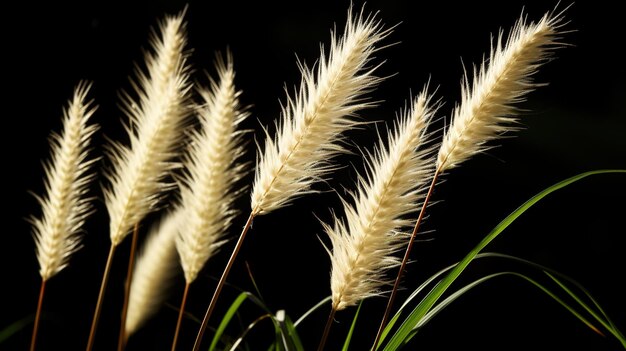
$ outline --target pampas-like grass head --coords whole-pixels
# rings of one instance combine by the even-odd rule
[[[190,150],[185,161],[186,173],[181,190],[181,210],[183,219],[176,244],[187,283],[193,282],[201,269],[223,242],[223,237],[237,211],[232,208],[232,203],[240,192],[233,189],[233,185],[242,177],[246,165],[236,162],[244,153],[242,145],[242,131],[237,130],[237,126],[247,117],[249,113],[242,112],[238,99],[239,94],[234,85],[235,74],[231,57],[229,53],[226,63],[218,58],[217,67],[219,77],[218,82],[212,82],[210,90],[205,88],[198,89],[203,102],[198,111],[201,128],[192,134]]]
[[[42,218],[32,218],[41,278],[45,281],[61,271],[68,263],[69,257],[80,246],[80,239],[78,235],[86,218],[90,214],[91,205],[85,196],[93,176],[87,173],[94,160],[88,160],[88,150],[91,137],[97,129],[97,125],[88,125],[89,119],[96,109],[86,100],[90,85],[81,83],[76,89],[73,97],[64,113],[62,135],[52,134],[51,143],[52,160],[45,165],[46,178],[45,182],[46,196],[38,199],[42,207]]]
[[[333,310],[340,310],[353,305],[366,298],[380,293],[381,287],[388,282],[383,273],[399,264],[399,260],[393,254],[404,246],[406,237],[399,232],[414,223],[405,216],[418,208],[418,203],[423,200],[424,188],[433,172],[432,148],[417,149],[427,142],[426,128],[434,112],[428,105],[429,99],[426,93],[422,93],[405,112],[393,132],[389,131],[389,147],[385,148],[383,141],[379,140],[379,146],[368,162],[368,176],[359,178],[359,190],[353,195],[355,206],[344,203],[346,218],[345,222],[336,218],[333,227],[325,225],[326,231],[330,237],[332,244],[331,260],[332,264],[331,283]]]
[[[181,223],[182,216],[180,210],[166,215],[162,221],[151,230],[136,263],[132,277],[128,303],[128,308],[125,325],[126,336],[132,335],[148,319],[154,314],[165,300],[165,292],[177,272],[177,255],[175,243]]]
[[[161,38],[154,36],[151,43],[155,53],[146,56],[148,74],[138,73],[139,83],[135,85],[140,101],[134,102],[131,97],[126,97],[126,111],[130,118],[130,125],[126,126],[130,140],[130,147],[115,142],[111,148],[112,172],[108,175],[111,185],[105,192],[106,203],[110,218],[110,236],[113,246],[118,245],[132,229],[146,214],[155,209],[161,196],[171,185],[163,182],[169,171],[180,165],[172,160],[183,136],[182,128],[189,113],[188,100],[190,85],[188,81],[188,68],[185,63],[186,55],[183,51],[186,41],[182,15],[167,17],[161,26]]]
[[[328,58],[322,53],[316,72],[301,66],[302,82],[295,98],[288,98],[275,139],[267,135],[264,150],[259,159],[252,194],[251,206],[253,215],[267,213],[287,205],[293,198],[311,191],[310,186],[329,172],[334,167],[327,161],[344,149],[337,143],[341,140],[340,134],[355,125],[353,118],[356,111],[372,105],[364,100],[363,94],[371,89],[381,80],[373,75],[374,68],[367,68],[378,43],[388,34],[389,30],[382,30],[380,23],[373,18],[353,17],[350,10],[343,37],[337,39],[333,34]]]
[[[471,86],[466,75],[462,88],[462,102],[453,112],[453,121],[445,136],[437,158],[437,167],[442,172],[455,167],[472,156],[489,148],[486,144],[490,140],[499,138],[502,134],[514,128],[516,109],[513,105],[523,100],[525,96],[537,86],[531,79],[540,65],[547,61],[551,53],[558,45],[557,41],[562,24],[561,17],[547,14],[539,21],[527,23],[525,15],[516,23],[504,44],[502,31],[493,45],[488,60],[484,61],[478,70],[474,72],[473,82]]]

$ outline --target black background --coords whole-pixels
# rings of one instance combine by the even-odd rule
[[[528,97],[522,122],[525,129],[497,143],[501,145],[451,171],[437,188],[422,238],[415,248],[404,285],[409,291],[438,270],[460,259],[507,214],[541,189],[576,173],[601,168],[626,168],[626,75],[622,50],[626,31],[614,1],[579,1],[566,12],[567,31],[563,41],[573,46],[558,50],[558,59],[542,68],[536,80],[551,83]],[[102,127],[94,143],[102,146],[106,137],[123,140],[118,93],[128,89],[135,62],[142,66],[142,49],[148,49],[148,32],[164,14],[179,12],[185,5],[183,1],[122,2],[94,1],[82,3],[57,2],[38,5],[25,2],[2,9],[3,75],[3,187],[7,192],[3,214],[5,224],[1,248],[0,328],[34,313],[40,279],[29,225],[25,218],[40,211],[29,191],[43,193],[41,160],[48,158],[47,135],[60,129],[61,110],[79,80],[94,81],[91,95],[100,107],[92,120]],[[296,56],[311,66],[319,55],[319,42],[328,46],[331,27],[343,28],[349,1],[279,2],[227,2],[191,1],[186,15],[194,69],[211,71],[215,51],[232,50],[243,103],[251,106],[252,117],[244,124],[262,141],[261,125],[270,125],[279,115],[284,85],[290,88],[299,83]],[[368,1],[365,11],[380,11],[378,17],[388,26],[399,24],[384,44],[395,44],[377,53],[376,63],[386,59],[378,74],[388,77],[370,97],[381,102],[377,108],[360,113],[365,121],[391,120],[410,95],[418,93],[428,80],[445,103],[438,116],[448,116],[460,94],[459,83],[465,66],[479,62],[489,47],[490,34],[512,25],[524,7],[532,20],[551,10],[556,3],[543,1],[471,2]],[[626,194],[624,175],[606,175],[590,178],[548,197],[513,224],[487,249],[527,258],[572,276],[590,290],[621,330],[626,329],[624,221]],[[485,349],[619,349],[618,341],[598,336],[538,290],[517,278],[500,278],[476,288],[437,317],[416,336],[412,349],[433,350],[466,347]],[[363,170],[359,155],[339,159],[343,167],[328,184],[315,187],[326,192],[297,200],[289,207],[258,218],[228,282],[252,290],[243,262],[248,262],[270,309],[284,309],[295,319],[329,293],[329,261],[317,235],[326,240],[315,215],[329,223],[329,207],[340,209],[336,194],[326,190],[352,188],[357,171]],[[109,244],[107,214],[100,199],[95,214],[87,225],[83,249],[73,256],[69,267],[49,281],[40,336],[40,350],[71,350],[84,348]],[[129,247],[128,239],[118,250],[98,332],[96,350],[110,350],[116,344],[123,276]],[[131,340],[128,350],[169,349],[176,313],[173,306],[166,307]],[[192,288],[188,309],[195,316],[202,316],[230,245],[209,266]],[[384,303],[383,298],[366,301],[355,336],[355,349],[364,349],[371,343]],[[302,341],[313,349],[321,333],[328,309],[323,309],[302,325]],[[502,261],[486,260],[471,265],[462,282],[503,269],[528,270]],[[354,309],[337,314],[329,345],[339,345],[351,322]],[[377,135],[374,125],[348,135],[357,147],[371,148]],[[25,350],[30,337],[30,325],[0,346],[1,350]],[[251,349],[265,349],[272,337],[271,330],[263,327],[250,335]],[[189,349],[198,325],[185,319],[180,349]],[[237,291],[227,287],[211,325],[215,325]],[[243,212],[232,228],[233,237],[242,225],[249,205],[247,194],[238,203]],[[262,312],[247,304],[241,322],[245,326]],[[182,287],[182,277],[168,299],[170,306],[179,304]],[[156,215],[145,220],[142,235],[149,226]],[[249,160],[254,160],[253,144],[249,145]],[[201,73],[194,78],[206,84]],[[242,183],[251,185],[251,175]]]

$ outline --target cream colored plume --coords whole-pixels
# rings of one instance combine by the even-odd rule
[[[380,23],[373,18],[353,17],[350,10],[343,37],[338,38],[333,34],[328,57],[323,51],[315,72],[302,67],[302,79],[300,87],[294,98],[288,97],[287,103],[282,112],[282,120],[278,126],[275,140],[267,134],[264,150],[258,161],[252,195],[251,206],[253,215],[264,214],[286,205],[297,196],[311,192],[310,186],[329,172],[333,167],[328,160],[344,149],[339,143],[341,139],[341,133],[355,125],[353,117],[356,111],[372,105],[365,101],[363,96],[381,80],[373,75],[376,67],[368,67],[377,44],[390,32],[381,29]]]
[[[183,126],[189,113],[188,104],[190,85],[188,81],[188,68],[185,64],[186,56],[184,49],[186,41],[182,14],[174,17],[167,17],[160,27],[162,37],[153,36],[152,43],[154,54],[147,54],[147,74],[139,72],[139,83],[135,84],[139,100],[136,102],[127,96],[125,102],[130,121],[126,128],[130,139],[130,146],[115,143],[111,149],[113,169],[109,177],[111,185],[105,191],[106,203],[110,218],[110,235],[113,246],[117,246],[144,216],[155,209],[162,194],[172,186],[163,180],[172,169],[180,165],[172,160],[176,153],[183,135]]]
[[[238,99],[240,93],[236,89],[234,83],[235,74],[231,57],[228,55],[226,64],[220,59],[217,64],[219,78],[218,82],[212,82],[211,89],[199,89],[204,104],[197,109],[201,125],[200,129],[192,134],[190,150],[185,161],[186,173],[181,190],[181,200],[182,222],[176,243],[187,284],[193,282],[202,268],[215,251],[223,242],[225,234],[236,212],[232,204],[238,193],[233,186],[242,176],[246,165],[236,162],[243,155],[242,140],[242,132],[236,128],[249,114],[241,111]]]
[[[127,337],[131,335],[141,327],[161,306],[165,299],[166,291],[175,275],[178,267],[175,243],[182,217],[180,210],[166,215],[160,224],[154,227],[150,232],[135,265],[131,283],[125,327]]]
[[[79,84],[75,91],[73,97],[64,113],[62,135],[52,134],[51,143],[52,160],[45,164],[46,178],[45,182],[46,196],[38,199],[42,207],[42,218],[32,218],[34,236],[36,241],[37,255],[42,279],[46,281],[67,266],[69,258],[80,246],[80,238],[79,233],[91,209],[91,205],[85,195],[93,176],[87,173],[94,160],[88,160],[88,152],[90,140],[97,127],[87,124],[95,109],[86,99],[90,86],[86,84]]]
[[[399,233],[414,223],[406,216],[416,210],[423,199],[425,187],[433,172],[432,148],[422,148],[423,144],[427,142],[426,128],[434,112],[428,107],[429,97],[423,92],[413,103],[412,107],[406,111],[393,132],[389,131],[389,145],[386,149],[381,139],[377,149],[368,162],[368,178],[359,177],[359,190],[353,196],[356,205],[343,204],[346,216],[345,221],[335,218],[334,226],[325,225],[326,231],[330,237],[332,244],[331,262],[332,266],[331,280],[332,304],[334,310],[340,310],[356,304],[363,299],[381,293],[381,287],[389,281],[383,276],[387,270],[398,265],[400,260],[393,255],[406,244],[406,236]]]
[[[486,142],[500,137],[504,132],[514,129],[516,110],[513,104],[522,101],[527,93],[533,90],[537,85],[532,82],[531,77],[550,56],[552,50],[559,46],[557,42],[561,25],[561,17],[547,14],[537,23],[527,23],[524,15],[514,26],[505,44],[501,31],[492,48],[489,58],[482,63],[478,71],[474,73],[473,82],[471,86],[466,75],[462,88],[462,102],[453,112],[452,124],[447,131],[438,155],[437,167],[442,172],[455,167],[472,156],[489,148]]]

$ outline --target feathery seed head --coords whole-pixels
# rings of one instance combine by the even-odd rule
[[[164,301],[165,293],[169,284],[177,271],[177,255],[175,247],[175,243],[182,221],[181,211],[175,211],[166,215],[159,225],[153,227],[148,236],[136,263],[132,277],[128,303],[128,308],[125,325],[126,336],[130,336],[141,327],[141,325],[153,315]]]
[[[398,265],[400,261],[392,255],[403,246],[405,237],[400,231],[409,227],[412,223],[406,216],[418,208],[418,203],[422,200],[427,182],[433,171],[433,147],[422,147],[430,142],[426,129],[436,109],[428,108],[429,98],[426,93],[422,93],[400,119],[393,132],[389,131],[389,142],[387,148],[381,139],[379,145],[367,164],[367,178],[360,177],[358,191],[352,195],[355,202],[353,206],[344,201],[345,221],[335,218],[334,226],[324,225],[332,243],[331,261],[332,265],[331,284],[333,309],[340,310],[356,304],[363,299],[380,293],[380,288],[388,282],[384,276],[385,271]]]
[[[61,271],[68,263],[70,255],[77,250],[80,244],[79,232],[91,209],[91,205],[85,195],[88,191],[88,187],[94,175],[86,174],[95,159],[88,160],[89,143],[93,133],[97,130],[97,126],[87,124],[95,109],[86,98],[91,85],[80,83],[76,89],[68,107],[64,112],[63,131],[61,135],[53,134],[51,140],[51,161],[45,165],[46,178],[45,182],[46,196],[38,199],[42,207],[42,218],[32,218],[33,228],[41,277],[45,281]]]
[[[182,130],[189,112],[188,104],[190,85],[188,81],[188,67],[185,63],[186,55],[184,48],[186,41],[182,15],[172,17],[167,17],[161,26],[161,38],[154,37],[151,44],[155,53],[146,55],[147,75],[138,71],[139,83],[134,84],[139,100],[136,102],[127,95],[125,99],[126,111],[130,119],[127,129],[130,140],[130,147],[115,142],[111,147],[112,172],[108,175],[111,185],[105,192],[106,203],[110,218],[110,235],[113,246],[117,246],[144,216],[155,209],[165,190],[172,187],[163,180],[172,169],[180,165],[173,160],[183,134]]]
[[[377,50],[376,45],[389,34],[374,17],[353,16],[350,9],[343,37],[332,36],[328,57],[322,52],[317,68],[313,71],[301,66],[302,82],[294,98],[288,97],[282,112],[282,120],[277,126],[277,135],[275,139],[266,134],[264,152],[259,156],[252,194],[251,205],[253,215],[264,214],[287,205],[296,197],[313,191],[310,188],[313,183],[323,178],[333,167],[329,160],[337,154],[344,151],[340,143],[341,133],[355,125],[354,115],[358,110],[371,106],[372,102],[367,102],[363,95],[374,88],[381,79],[373,75],[376,67],[368,67],[373,54]]]
[[[192,134],[192,142],[185,163],[187,171],[181,189],[181,209],[184,218],[176,244],[187,283],[193,282],[206,262],[224,242],[223,238],[237,211],[231,207],[238,193],[233,188],[236,182],[241,179],[246,168],[244,164],[238,162],[244,152],[242,144],[242,132],[236,128],[249,114],[241,110],[238,98],[240,93],[235,88],[234,82],[235,74],[230,53],[225,64],[221,58],[217,60],[218,82],[212,81],[211,90],[204,88],[198,89],[204,103],[197,109],[201,128]]]
[[[538,69],[551,55],[553,50],[559,46],[558,40],[563,17],[546,14],[538,23],[528,22],[523,14],[511,31],[505,44],[501,31],[492,47],[489,59],[483,62],[477,72],[475,71],[471,87],[467,75],[462,84],[462,101],[454,110],[452,124],[446,133],[437,158],[437,168],[442,172],[455,167],[472,156],[489,148],[486,143],[491,140],[499,138],[505,132],[514,130],[516,109],[513,105],[523,100],[525,96],[537,86],[531,79]]]

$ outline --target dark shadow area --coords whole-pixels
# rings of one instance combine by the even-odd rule
[[[622,51],[626,31],[615,1],[579,1],[566,11],[563,42],[571,45],[558,50],[554,61],[541,68],[535,80],[545,84],[520,105],[522,130],[495,143],[496,147],[446,174],[436,190],[399,295],[400,302],[427,277],[462,258],[503,218],[536,193],[565,178],[594,169],[626,169],[626,68]],[[95,82],[91,96],[99,107],[92,120],[102,126],[94,140],[95,154],[101,155],[106,139],[125,140],[119,94],[132,89],[129,80],[136,64],[143,68],[142,49],[147,50],[149,33],[163,16],[183,10],[185,1],[87,1],[3,4],[3,14],[12,21],[1,23],[4,61],[2,102],[3,108],[4,189],[8,191],[2,217],[8,221],[1,246],[0,329],[34,312],[40,280],[28,216],[41,214],[37,202],[28,192],[43,193],[41,160],[48,159],[48,134],[61,128],[61,111],[80,79]],[[301,2],[190,1],[186,16],[194,79],[206,85],[205,69],[214,77],[213,60],[217,51],[232,50],[243,105],[251,105],[251,117],[241,127],[250,130],[247,160],[255,162],[254,139],[264,141],[261,125],[273,127],[286,93],[299,83],[298,59],[312,67],[319,57],[320,42],[328,49],[331,29],[343,30],[349,1],[323,1]],[[444,104],[438,114],[440,127],[459,99],[461,76],[488,53],[491,35],[514,24],[523,9],[535,21],[557,4],[543,1],[471,2],[388,0],[370,0],[364,11],[375,12],[386,27],[397,26],[371,64],[383,62],[378,75],[389,77],[369,97],[380,105],[359,114],[364,121],[392,121],[401,107],[427,83]],[[626,331],[625,245],[626,175],[603,175],[588,178],[545,199],[499,236],[487,250],[511,254],[540,263],[570,276],[586,287],[622,331]],[[338,195],[347,196],[343,189],[354,189],[357,173],[364,169],[357,148],[372,150],[383,123],[348,132],[349,148],[357,154],[338,158],[340,168],[327,183],[314,186],[322,192],[297,199],[291,206],[257,218],[228,282],[239,289],[254,290],[244,264],[248,263],[269,309],[285,310],[294,320],[329,293],[330,261],[320,241],[330,244],[317,218],[331,223],[331,207],[342,213]],[[458,300],[423,329],[407,349],[436,350],[467,348],[485,350],[620,349],[617,340],[597,335],[542,293],[520,279],[505,277],[485,283]],[[71,258],[69,267],[48,282],[38,350],[79,350],[84,349],[109,245],[107,215],[99,184],[107,184],[101,171],[111,164],[104,157],[93,193],[97,198],[96,211],[87,224],[82,249]],[[117,342],[123,286],[130,239],[118,248],[94,350],[113,350]],[[127,350],[169,350],[183,287],[182,274],[164,308],[130,341]],[[234,241],[213,258],[192,288],[186,310],[201,319]],[[376,298],[364,302],[352,350],[366,350],[373,340],[386,299]],[[518,268],[541,278],[541,274],[495,259],[486,259],[471,265],[455,288],[491,272]],[[307,350],[316,348],[329,310],[326,306],[301,325],[301,336]],[[337,314],[327,349],[339,350],[356,310],[352,308]],[[266,350],[275,335],[267,320],[248,336],[250,350]],[[227,333],[233,336],[264,312],[247,303]],[[0,346],[0,350],[27,350],[31,329],[30,325]],[[214,328],[239,291],[227,285],[210,325]],[[236,202],[241,211],[229,233],[235,238],[244,223],[250,207],[248,191]],[[179,343],[181,350],[190,350],[199,324],[186,318]],[[156,213],[142,223],[140,240],[157,217]],[[253,184],[253,171],[241,184]],[[206,336],[207,350],[212,332]]]

